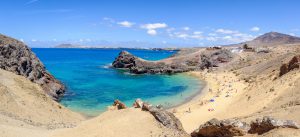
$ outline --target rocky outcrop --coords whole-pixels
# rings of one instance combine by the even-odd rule
[[[142,108],[143,104],[144,104],[142,100],[138,98],[139,99],[136,99],[133,105],[133,107],[138,108]]]
[[[249,124],[239,121],[241,120],[233,119],[221,120],[213,119],[200,126],[198,129],[191,133],[191,137],[225,137],[242,136],[248,134],[263,134],[273,129],[278,128],[287,128],[300,129],[299,125],[295,122],[290,120],[280,120],[269,117],[264,117],[263,119],[259,118]]]
[[[233,56],[231,52],[227,50],[215,50],[217,51],[205,52],[200,55],[200,57],[199,68],[202,69],[207,69],[213,67],[218,67],[219,65],[219,64],[228,62],[232,59],[232,55]]]
[[[254,133],[261,134],[265,133],[273,129],[278,128],[290,128],[299,129],[300,127],[296,122],[289,120],[280,120],[269,117],[263,117],[263,119],[259,118],[255,120],[257,121],[252,122],[250,126],[252,126],[251,127],[249,131],[250,134],[256,134]]]
[[[279,76],[281,76],[289,72],[294,69],[298,68],[299,70],[300,66],[300,55],[296,55],[298,56],[294,56],[287,64],[283,64],[280,68],[280,71]]]
[[[156,61],[147,61],[137,57],[133,55],[126,51],[124,51],[120,52],[118,56],[112,64],[113,68],[122,68],[129,69],[130,73],[141,74],[147,73],[154,74],[170,74],[190,71],[202,69],[207,69],[213,67],[218,67],[220,64],[225,63],[230,61],[233,57],[232,53],[228,50],[224,49],[217,49],[213,50],[207,50],[198,54],[193,54],[185,56],[173,56],[164,60]]]
[[[180,121],[175,117],[172,113],[162,109],[157,109],[159,108],[152,107],[149,111],[156,119],[157,120],[161,123],[166,127],[173,129],[175,129],[179,131],[185,132]]]
[[[142,104],[142,110],[145,111],[150,111],[152,108],[153,107],[152,104],[146,102]]]
[[[115,106],[118,110],[122,109],[126,109],[127,108],[125,104],[122,102],[118,100],[115,100],[113,104],[113,106]]]
[[[65,87],[48,72],[46,71],[45,67],[42,63],[31,50],[30,48],[29,48],[23,43],[17,40],[0,34],[0,68],[14,73],[18,75],[21,75],[25,77],[31,81],[40,85],[48,95],[50,95],[53,99],[57,100],[63,95],[65,91]]]
[[[156,106],[156,107],[149,103],[145,102],[144,102],[140,99],[136,99],[135,104],[134,102],[134,107],[136,108],[140,108],[144,111],[147,111],[154,116],[156,120],[162,124],[163,126],[178,132],[174,134],[185,136],[189,136],[185,131],[180,121],[172,113],[167,111],[163,109],[162,108],[160,105]],[[136,107],[137,106],[139,107]]]
[[[191,136],[194,137],[227,137],[238,136],[242,136],[246,134],[250,128],[250,126],[244,122],[242,122],[238,120],[231,119],[227,120],[222,120],[220,121],[216,119],[212,119],[199,127],[200,128],[191,133]]]
[[[135,63],[138,59],[139,61],[139,59],[128,52],[126,51],[121,51],[119,54],[119,55],[112,64],[113,67],[118,68],[130,68],[136,65],[135,64]]]

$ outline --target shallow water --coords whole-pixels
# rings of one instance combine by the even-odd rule
[[[64,83],[68,89],[65,95],[61,100],[61,104],[75,111],[82,113],[86,115],[93,116],[105,111],[107,106],[111,105],[114,100],[118,99],[126,103],[130,107],[136,98],[140,98],[153,104],[161,104],[165,107],[170,107],[180,104],[194,96],[201,88],[202,84],[194,77],[182,74],[170,75],[132,75],[126,71],[109,68],[110,63],[112,62],[121,50],[111,49],[33,49],[33,50],[41,60],[49,71],[58,79]],[[165,58],[173,54],[175,52],[165,51],[135,50],[127,50],[135,55],[148,60],[157,60]]]

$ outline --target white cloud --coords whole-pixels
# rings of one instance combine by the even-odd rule
[[[207,34],[210,36],[216,36],[218,34],[212,33]]]
[[[254,27],[253,27],[249,30],[255,32],[260,31],[260,28],[256,26]]]
[[[249,34],[241,33],[238,32],[238,33],[230,35],[225,35],[227,36],[222,37],[222,40],[225,40],[227,42],[234,43],[238,43],[247,41],[251,40],[255,38],[256,37]]]
[[[129,28],[133,26],[134,24],[134,23],[127,21],[124,21],[116,23],[120,25],[123,27],[128,27]]]
[[[178,34],[177,37],[180,38],[181,38],[185,39],[189,37],[189,35],[187,34]]]
[[[30,40],[33,42],[34,42],[38,41],[35,39]]]
[[[163,23],[155,23],[151,24],[145,24],[140,27],[146,29],[151,30],[163,28],[166,28],[167,26],[167,24]]]
[[[289,33],[289,35],[294,36],[296,36],[295,33]]]
[[[228,40],[232,39],[232,36],[224,36],[223,38],[224,40]]]
[[[22,38],[19,40],[22,42],[24,42],[24,39]]]
[[[199,39],[200,40],[204,38],[202,35],[191,35],[190,38]]]
[[[180,32],[174,32],[176,33],[172,33],[172,34],[168,36],[173,37],[184,39],[196,39],[200,40],[204,38],[204,36],[200,35],[203,33],[201,32],[202,33],[198,32],[194,33],[196,32],[192,33]]]
[[[198,31],[193,32],[194,35],[199,35],[203,33],[204,32]]]
[[[200,46],[203,46],[205,44],[201,42],[197,44]]]
[[[150,35],[156,35],[157,33],[157,31],[153,29],[150,29],[146,32]]]
[[[183,27],[183,30],[187,31],[191,29],[188,27]]]
[[[167,24],[163,23],[155,23],[151,24],[147,24],[141,25],[141,28],[146,29],[147,29],[147,33],[150,35],[152,35],[152,36],[157,34],[157,33],[156,29],[160,29],[168,27],[167,26]]]
[[[209,41],[217,41],[219,39],[216,37],[206,37],[205,39]]]
[[[237,33],[237,31],[235,31],[227,29],[218,29],[214,32],[225,34],[230,34]]]
[[[175,28],[168,28],[166,31],[169,33],[175,30]]]

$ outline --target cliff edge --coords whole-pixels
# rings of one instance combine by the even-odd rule
[[[25,77],[31,81],[40,85],[47,94],[51,96],[54,100],[58,100],[64,93],[65,92],[65,88],[63,84],[56,79],[50,73],[46,71],[45,67],[42,63],[31,50],[29,47],[22,42],[12,38],[0,34],[0,68],[14,73]]]

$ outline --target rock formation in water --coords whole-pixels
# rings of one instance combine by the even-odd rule
[[[48,72],[46,71],[45,67],[42,63],[31,50],[31,49],[27,47],[24,43],[17,40],[0,34],[0,68],[14,73],[18,75],[21,75],[25,77],[31,81],[40,85],[48,95],[50,95],[54,100],[58,100],[64,93],[65,91],[65,87]]]
[[[218,67],[220,64],[228,62],[233,58],[233,54],[228,50],[224,49],[212,49],[214,50],[209,49],[202,52],[185,55],[174,56],[158,61],[150,61],[144,60],[129,53],[130,52],[124,51],[120,52],[118,56],[111,65],[115,68],[120,68],[129,69],[130,73],[141,74],[147,73],[152,74],[170,74],[190,71],[204,69],[208,69],[214,67]]]

